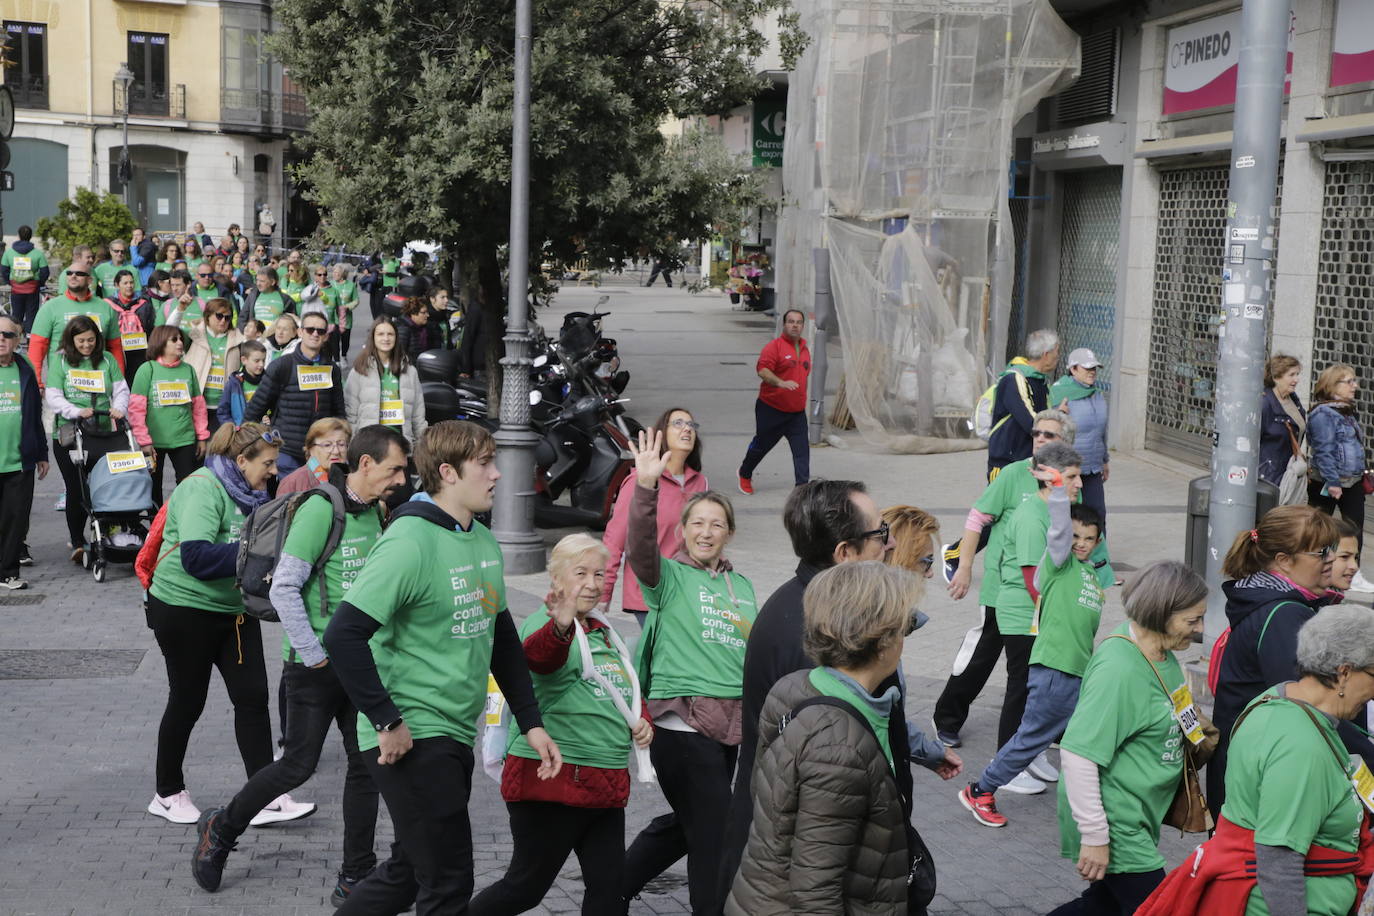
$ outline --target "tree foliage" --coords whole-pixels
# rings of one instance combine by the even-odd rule
[[[476,269],[488,304],[500,303],[499,253],[508,237],[514,14],[510,0],[380,0],[283,0],[273,7],[279,26],[272,48],[307,94],[312,118],[301,177],[323,210],[330,240],[367,248],[393,246],[414,238],[438,239]],[[751,63],[765,43],[754,22],[787,8],[788,0],[718,0],[688,4],[643,0],[535,0],[531,128],[531,254],[568,262],[589,256],[598,266],[726,229],[759,201],[760,183],[742,158],[728,155],[718,137],[697,131],[671,141],[658,128],[670,114],[722,113],[749,101],[761,89]]]
[[[39,218],[34,229],[48,255],[58,263],[69,263],[72,249],[80,244],[95,247],[105,245],[112,239],[127,239],[137,224],[132,214],[121,198],[111,193],[100,195],[84,187],[78,187],[74,196],[58,203],[56,216]]]

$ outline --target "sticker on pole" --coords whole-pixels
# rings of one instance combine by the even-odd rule
[[[1243,282],[1228,282],[1224,284],[1224,303],[1229,306],[1243,304],[1245,297],[1245,286]]]
[[[1233,241],[1257,241],[1259,237],[1258,228],[1237,227],[1233,227],[1231,231],[1231,237]]]
[[[1235,169],[1245,169],[1254,167],[1256,164],[1255,156],[1249,155],[1238,157],[1235,161]]]
[[[1245,257],[1244,245],[1229,245],[1229,261],[1234,264],[1240,264],[1244,263]]]
[[[1257,303],[1246,303],[1244,306],[1244,318],[1252,320],[1263,320],[1265,315],[1265,305]]]
[[[1240,486],[1244,485],[1248,476],[1248,469],[1242,466],[1232,466],[1227,473],[1227,479],[1229,484]]]

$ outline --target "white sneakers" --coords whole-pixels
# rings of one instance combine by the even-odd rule
[[[1046,783],[1031,775],[1030,771],[1023,771],[1008,783],[1001,787],[1001,790],[1023,795],[1031,795],[1043,793],[1047,788]]]
[[[187,791],[183,790],[173,796],[165,797],[155,795],[146,808],[148,813],[161,817],[172,823],[181,824],[195,824],[200,816],[200,812],[193,803]]]
[[[1046,753],[1042,751],[1027,767],[1027,771],[1030,775],[1043,782],[1048,783],[1057,782],[1059,778],[1059,772],[1048,759]]]
[[[1352,579],[1350,591],[1366,593],[1374,592],[1374,584],[1364,577],[1362,571],[1357,571]]]
[[[283,794],[277,798],[251,819],[250,825],[256,827],[303,818],[312,814],[316,811],[317,807],[314,803],[293,801],[289,795]]]

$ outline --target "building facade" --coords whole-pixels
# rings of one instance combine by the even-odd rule
[[[16,124],[11,146],[15,191],[3,195],[5,233],[55,212],[57,203],[80,187],[123,195],[140,224],[152,231],[184,230],[198,220],[216,237],[234,222],[250,231],[262,206],[267,204],[277,220],[277,239],[292,233],[287,220],[297,201],[285,171],[291,160],[291,138],[306,128],[305,101],[264,45],[272,26],[271,3],[247,0],[0,0],[6,44],[4,80],[16,97]],[[126,115],[131,178],[125,183],[120,177]],[[127,88],[117,75],[125,65],[133,76]]]

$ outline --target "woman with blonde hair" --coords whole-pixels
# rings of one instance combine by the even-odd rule
[[[1314,391],[1314,406],[1309,416],[1309,434],[1311,445],[1311,464],[1309,468],[1308,503],[1332,515],[1339,508],[1342,518],[1351,523],[1360,533],[1360,549],[1363,541],[1366,457],[1362,428],[1355,399],[1359,389],[1359,382],[1353,365],[1338,363],[1327,368],[1319,375]],[[1365,592],[1374,591],[1374,585],[1358,572],[1352,584],[1352,590]]]
[[[888,524],[895,547],[889,562],[927,578],[931,578],[936,560],[940,555],[939,530],[938,520],[924,510],[908,505],[895,505],[882,510],[882,519]]]
[[[353,433],[353,426],[345,418],[327,417],[315,421],[308,429],[305,440],[306,463],[297,468],[282,479],[277,489],[277,495],[311,490],[328,480],[331,465],[347,462],[347,452]]]

